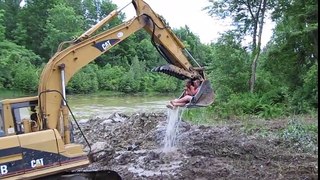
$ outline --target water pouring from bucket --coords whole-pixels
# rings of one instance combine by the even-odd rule
[[[182,114],[182,110],[179,108],[175,108],[177,109],[168,109],[167,114],[167,124],[165,133],[164,142],[163,152],[168,153],[166,152],[171,152],[176,150],[176,147],[178,139],[177,140],[178,135],[178,131],[179,125],[181,121]]]

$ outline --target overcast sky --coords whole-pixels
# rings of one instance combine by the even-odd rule
[[[209,43],[212,41],[216,41],[220,35],[218,34],[224,32],[230,28],[230,23],[226,20],[218,20],[218,18],[214,18],[209,16],[206,12],[201,10],[209,4],[208,0],[145,0],[146,4],[147,2],[155,12],[163,16],[172,28],[176,28],[183,27],[186,25],[190,28],[193,33],[199,36],[202,43]],[[263,40],[262,45],[264,46],[271,37],[271,30],[274,26],[269,22],[264,28]],[[130,5],[123,10],[127,18],[131,18],[135,15],[135,11],[132,5]],[[131,2],[131,0],[112,0],[113,3],[117,4],[118,8],[122,8],[127,4]]]

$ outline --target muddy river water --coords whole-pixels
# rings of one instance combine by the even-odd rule
[[[114,96],[92,95],[71,95],[67,97],[69,105],[77,120],[95,118],[99,117],[100,118],[108,117],[110,114],[117,113],[127,113],[125,114],[136,112],[160,112],[166,110],[166,105],[170,99],[174,98],[174,95],[145,96],[131,96],[127,95],[123,96]]]

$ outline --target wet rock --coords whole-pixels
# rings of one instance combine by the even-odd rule
[[[134,143],[134,144],[128,146],[127,149],[129,151],[134,151],[139,149],[139,146]]]
[[[105,142],[95,142],[91,147],[91,153],[94,162],[99,161],[106,161],[110,160],[113,156],[114,153],[115,155],[115,150]]]

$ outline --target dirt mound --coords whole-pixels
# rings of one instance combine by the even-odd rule
[[[228,125],[218,126],[198,126],[190,124],[182,120],[179,125],[178,142],[174,151],[168,152],[163,152],[164,138],[167,122],[167,113],[137,113],[132,115],[118,114],[114,114],[105,119],[92,119],[87,121],[79,122],[84,133],[90,142],[93,155],[95,162],[85,169],[79,169],[78,171],[112,170],[118,172],[122,178],[130,180],[139,179],[196,179],[200,180],[211,179],[317,179],[318,175],[318,156],[314,154],[288,152],[288,150],[279,145],[279,139],[270,139],[253,136],[249,136],[241,132],[237,126]],[[88,147],[78,131],[75,131],[75,141],[85,145],[87,151],[89,151]]]

